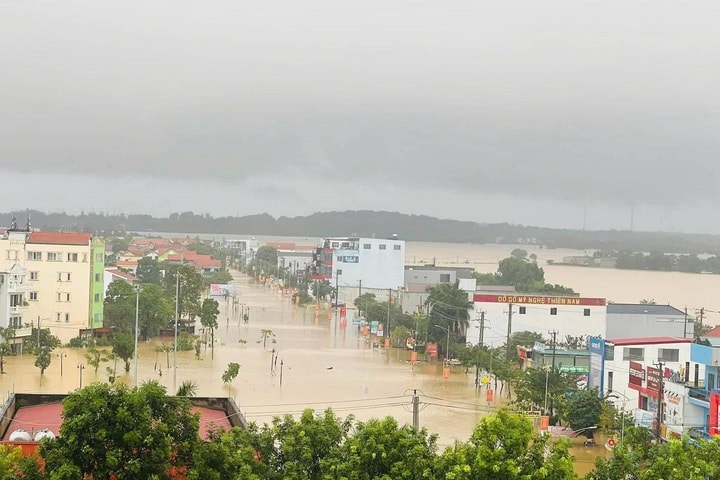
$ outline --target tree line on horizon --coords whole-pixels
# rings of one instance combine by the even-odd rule
[[[656,250],[664,253],[712,254],[720,252],[720,235],[659,232],[636,232],[615,230],[599,231],[560,229],[502,223],[491,224],[381,211],[340,211],[320,212],[305,216],[276,218],[266,213],[242,216],[213,217],[208,213],[201,214],[192,212],[173,213],[166,217],[156,217],[146,214],[82,213],[76,216],[65,212],[49,213],[32,210],[26,213],[15,214],[24,225],[23,217],[29,213],[33,227],[45,230],[68,230],[85,231],[105,235],[123,235],[130,232],[170,232],[188,234],[247,235],[317,237],[348,235],[385,237],[394,234],[405,240],[468,243],[534,244],[548,248],[590,249],[644,251]],[[0,213],[0,219],[5,218],[5,226],[9,226],[13,212]]]

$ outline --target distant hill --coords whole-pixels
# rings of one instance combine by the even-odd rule
[[[511,244],[534,243],[550,248],[560,248],[647,251],[656,250],[667,253],[720,253],[720,235],[650,232],[569,230],[507,224],[487,224],[391,212],[362,210],[364,211],[321,212],[306,216],[275,218],[267,214],[262,214],[239,217],[213,217],[207,214],[202,215],[191,212],[175,213],[165,218],[158,218],[148,215],[113,215],[98,213],[76,215],[30,211],[33,227],[45,230],[57,230],[61,229],[120,235],[130,232],[180,232],[190,234],[210,234],[220,236],[224,234],[282,236],[308,236],[317,237],[350,235],[386,237],[396,233],[402,239],[418,241],[468,243],[502,243]],[[0,213],[0,228],[9,226],[12,213]],[[18,224],[25,225],[26,213],[17,213]]]

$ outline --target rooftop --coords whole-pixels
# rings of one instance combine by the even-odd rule
[[[685,343],[692,343],[692,338],[673,337],[665,336],[663,337],[645,337],[633,338],[611,339],[607,339],[606,342],[616,346],[631,345],[645,345],[662,344]]]
[[[619,303],[608,303],[607,308],[607,314],[618,314],[641,315],[671,315],[675,316],[680,315],[685,315],[684,312],[670,305],[637,304]]]
[[[30,233],[27,240],[27,244],[40,244],[63,245],[72,245],[85,246],[89,245],[92,237],[90,233],[76,232],[40,232],[39,231]]]

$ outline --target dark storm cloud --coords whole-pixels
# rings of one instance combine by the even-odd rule
[[[283,184],[317,179],[365,189],[370,195],[378,184],[466,194],[484,193],[537,198],[665,205],[717,199],[720,97],[717,91],[719,47],[711,12],[719,8],[712,1],[686,5],[652,2],[501,2],[397,2],[198,2],[128,2],[110,7],[91,2],[42,3],[0,2],[0,170],[30,173],[52,173],[101,177],[141,177],[192,180],[198,185],[261,179],[268,193],[282,188]]]

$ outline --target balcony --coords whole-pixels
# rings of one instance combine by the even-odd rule
[[[15,338],[28,337],[32,334],[32,330],[33,328],[32,326],[28,326],[26,327],[20,327],[15,329]]]
[[[710,397],[709,391],[703,388],[689,388],[688,390],[690,403],[696,405],[704,407],[709,407],[709,403]]]
[[[15,293],[19,293],[28,292],[33,290],[33,286],[25,283],[17,282],[12,282],[12,281],[8,283],[8,293],[12,294]]]
[[[16,304],[18,305],[11,305],[10,308],[10,313],[13,314],[20,314],[24,312],[28,309],[28,305],[20,304]]]

